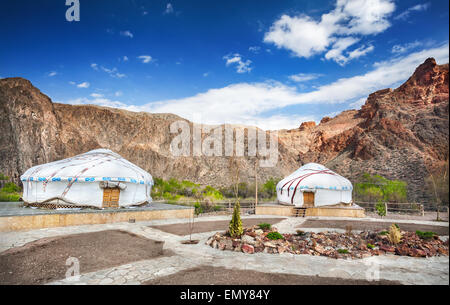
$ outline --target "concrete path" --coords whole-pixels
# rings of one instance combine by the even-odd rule
[[[449,284],[449,257],[420,258],[404,257],[389,255],[350,260],[334,259],[326,257],[303,255],[258,253],[251,255],[227,251],[221,251],[205,245],[206,240],[215,232],[193,234],[191,238],[201,240],[197,245],[183,245],[180,241],[187,240],[189,236],[179,236],[160,231],[147,226],[187,222],[187,219],[176,219],[129,223],[118,223],[102,225],[90,225],[44,229],[22,232],[14,232],[0,233],[0,251],[19,246],[31,241],[46,237],[114,229],[126,230],[152,239],[165,241],[164,248],[173,251],[176,255],[135,262],[124,265],[84,274],[78,278],[74,277],[48,284],[139,284],[158,277],[168,275],[197,266],[204,265],[266,272],[329,277],[350,278],[372,280],[381,279],[399,281],[405,284]],[[295,232],[297,226],[307,218],[288,218],[275,225],[282,233]],[[200,217],[197,221],[227,220],[231,216],[213,216],[211,217]],[[251,216],[246,218],[265,218],[268,216]],[[387,219],[383,221],[393,221]]]

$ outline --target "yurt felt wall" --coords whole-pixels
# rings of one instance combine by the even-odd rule
[[[350,181],[334,172],[319,164],[313,163],[308,163],[300,168],[296,171],[279,182],[276,187],[278,200],[281,204],[286,204],[298,206],[305,206],[310,204],[313,206],[320,206],[333,205],[341,203],[352,203],[352,185]],[[306,204],[305,200],[312,201]]]
[[[151,202],[151,188],[153,184],[152,176],[146,171],[124,159],[119,155],[109,150],[103,149],[97,149],[74,157],[33,167],[27,170],[21,177],[24,187],[23,198],[26,203],[64,204],[82,206],[105,207],[105,200],[115,200],[118,207],[136,205]],[[105,189],[115,189],[116,197],[107,199],[110,192]]]

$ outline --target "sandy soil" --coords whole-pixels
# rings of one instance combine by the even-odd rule
[[[363,221],[341,220],[316,220],[308,219],[300,225],[299,224],[298,228],[331,228],[346,229],[346,225],[347,226],[351,225],[353,230],[369,230],[373,231],[380,230],[388,230],[392,223],[390,222],[381,222]],[[399,223],[400,228],[401,230],[414,232],[417,230],[426,231],[430,231],[434,232],[439,235],[449,235],[449,228],[442,226],[436,226],[419,224]]]
[[[66,266],[66,261],[70,256],[78,259],[80,263],[80,273],[85,273],[125,264],[131,262],[152,258],[164,255],[172,255],[171,251],[163,250],[163,243],[148,239],[128,232],[116,230],[109,230],[97,232],[77,234],[41,239],[0,253],[0,284],[41,284],[52,281],[65,278],[65,273],[70,266]]]
[[[399,282],[383,280],[375,282],[371,282],[363,280],[345,279],[329,277],[307,276],[289,274],[271,273],[266,273],[248,270],[228,269],[220,267],[200,266],[195,268],[184,270],[174,274],[148,281],[142,284],[153,285],[204,285],[208,284],[219,285],[399,285]]]
[[[199,233],[214,231],[227,230],[230,222],[229,220],[221,221],[198,221],[196,220],[194,224],[192,234]],[[189,223],[182,223],[176,224],[155,226],[151,226],[151,227],[165,232],[182,236],[188,235],[190,232],[190,228]],[[275,224],[285,219],[286,218],[254,218],[250,219],[242,219],[243,226],[247,227],[255,225],[262,223],[266,223]]]

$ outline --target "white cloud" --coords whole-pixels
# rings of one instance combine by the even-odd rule
[[[203,77],[208,77],[209,76],[209,72],[205,72],[204,74],[203,72]]]
[[[224,60],[226,60],[226,66],[235,65],[237,74],[238,73],[247,73],[249,72],[254,68],[250,67],[252,61],[250,60],[243,61],[241,55],[237,53],[234,54],[229,54],[223,57]]]
[[[307,74],[303,73],[297,73],[299,74],[291,75],[290,74],[289,79],[295,82],[307,82],[307,81],[316,79],[322,76],[322,74],[312,73]]]
[[[117,71],[119,70],[115,67],[114,67],[111,69],[101,66],[97,65],[99,64],[93,63],[89,66],[96,71],[100,71],[100,70],[109,74],[111,77],[116,78],[122,78],[126,76],[126,75]]]
[[[430,6],[432,4],[428,3],[424,3],[422,4],[418,4],[414,6],[409,8],[393,18],[396,20],[402,20],[404,21],[408,19],[412,11],[423,11],[427,10]]]
[[[121,91],[117,91],[113,94],[117,97],[119,97],[123,95],[123,92]]]
[[[93,93],[89,96],[96,98],[102,98],[103,96],[103,94],[96,93]]]
[[[123,56],[122,59],[125,63],[127,61],[130,59],[126,56]]]
[[[304,93],[298,92],[296,88],[274,81],[259,83],[237,83],[222,88],[212,89],[187,98],[158,101],[139,106],[126,104],[122,102],[104,99],[88,100],[80,100],[84,103],[94,103],[105,106],[121,108],[133,111],[145,111],[153,113],[173,113],[192,120],[198,115],[202,115],[202,123],[213,124],[227,123],[253,125],[266,129],[295,128],[304,120],[317,120],[317,118],[306,118],[293,113],[285,107],[305,104],[319,104],[348,103],[352,107],[358,107],[369,94],[377,90],[397,86],[408,78],[414,71],[416,67],[429,57],[434,57],[438,63],[447,63],[449,59],[449,45],[447,43],[438,47],[427,49],[404,56],[377,63],[367,73],[347,78],[341,78],[329,84],[321,86],[309,92]],[[284,111],[289,114],[280,114]]]
[[[89,88],[90,84],[89,82],[83,82],[79,84],[76,86],[79,88]]]
[[[166,8],[164,12],[164,14],[169,14],[174,13],[174,9],[172,4],[170,3],[169,2],[166,6]]]
[[[249,49],[250,52],[257,54],[260,52],[261,48],[260,46],[250,46]]]
[[[132,31],[127,30],[125,31],[121,31],[120,34],[122,36],[132,38],[134,37],[133,33],[130,32]]]
[[[368,98],[365,97],[358,99],[355,101],[349,104],[349,107],[352,109],[359,110],[362,106],[363,105],[364,105],[367,99]]]
[[[343,55],[343,52],[349,47],[360,41],[362,36],[378,34],[386,30],[390,25],[388,18],[396,8],[392,0],[373,0],[369,1],[361,0],[337,0],[335,10],[321,16],[320,20],[316,20],[309,16],[303,14],[296,16],[283,15],[281,18],[274,22],[269,31],[265,33],[264,42],[274,44],[279,48],[284,48],[292,51],[295,56],[308,58],[314,55],[326,52],[325,58],[333,60],[341,64],[345,64],[349,60],[366,54],[369,50],[373,50],[373,46],[368,46],[366,52],[357,51],[353,57]]]
[[[403,44],[398,44],[393,46],[391,52],[393,53],[400,54],[405,53],[410,50],[415,48],[421,45],[422,44],[418,41],[414,41],[414,42]]]
[[[48,73],[48,76],[51,77],[56,76],[58,73],[56,71],[52,71]]]
[[[148,63],[152,61],[153,60],[151,56],[149,55],[143,55],[136,57],[142,61],[142,63]]]

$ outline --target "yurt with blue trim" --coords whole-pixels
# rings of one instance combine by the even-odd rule
[[[141,205],[151,202],[151,189],[153,185],[153,180],[151,175],[141,168],[123,158],[118,154],[106,149],[96,149],[70,158],[36,166],[29,169],[20,177],[23,184],[23,199],[26,204],[38,206],[77,207],[114,208]]]
[[[350,181],[320,164],[314,163],[308,163],[299,168],[299,169],[279,182],[276,187],[278,200],[280,204],[294,205],[300,207],[315,207],[340,204],[352,204],[352,185]]]

